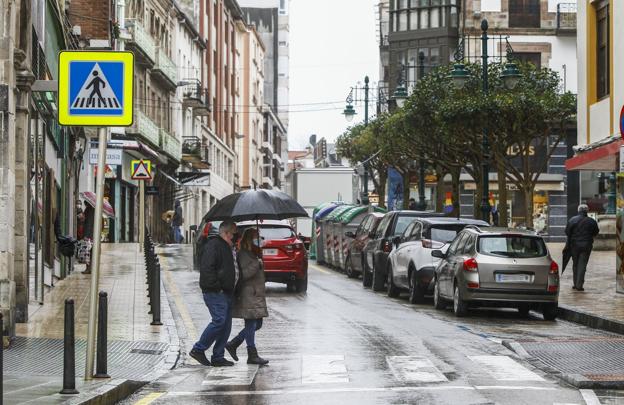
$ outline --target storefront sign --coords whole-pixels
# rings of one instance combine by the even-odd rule
[[[620,173],[624,173],[624,145],[622,145],[621,147],[620,145],[619,163],[619,171]]]
[[[159,193],[159,188],[156,186],[146,186],[145,189],[146,195],[158,195]]]
[[[107,149],[106,156],[106,165],[122,165],[122,159],[123,149]],[[90,148],[89,153],[89,160],[91,165],[97,165],[98,161],[98,148]]]

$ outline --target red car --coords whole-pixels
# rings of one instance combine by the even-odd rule
[[[282,283],[286,284],[289,291],[306,292],[308,283],[308,254],[303,242],[297,235],[291,226],[281,221],[263,221],[259,223],[261,241],[261,245],[263,250],[263,259],[265,270],[266,281]],[[256,221],[246,221],[237,224],[239,236],[247,228],[252,227],[256,227]]]

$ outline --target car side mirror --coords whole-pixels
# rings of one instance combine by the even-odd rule
[[[402,240],[403,239],[399,236],[395,236],[397,237],[394,237],[392,241],[393,241],[394,246],[397,247],[401,244]]]
[[[434,250],[431,252],[431,256],[434,257],[442,259],[446,258],[446,254],[444,253],[440,250]]]
[[[345,236],[350,238],[354,238],[357,236],[351,231],[347,231],[346,233],[345,231]]]
[[[198,228],[197,225],[192,225],[189,227],[190,231],[197,231]]]

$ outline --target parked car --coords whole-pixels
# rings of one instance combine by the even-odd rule
[[[434,304],[437,309],[443,309],[448,301],[452,301],[454,313],[458,316],[464,316],[470,306],[484,306],[515,307],[525,316],[532,309],[540,309],[545,320],[555,320],[558,309],[559,273],[557,263],[553,260],[542,237],[531,231],[472,227],[471,225],[460,232],[450,245],[446,253],[441,250],[431,251],[432,256],[442,259],[435,271]]]
[[[419,218],[410,223],[401,236],[394,237],[393,242],[395,247],[389,255],[389,262],[387,286],[388,297],[397,297],[401,290],[409,290],[409,299],[411,303],[421,302],[425,295],[433,293],[433,282],[435,269],[440,260],[431,255],[432,250],[439,249],[445,252],[448,246],[458,233],[468,225],[477,225],[481,227],[489,227],[488,223],[480,220],[448,218]]]
[[[353,239],[349,246],[345,266],[346,275],[350,278],[356,278],[361,274],[365,265],[365,258],[363,255],[363,250],[370,238],[375,232],[377,227],[384,215],[385,214],[374,212],[376,213],[371,213],[364,217],[355,233],[352,231],[346,231],[345,236]]]
[[[379,291],[383,290],[387,278],[388,260],[388,255],[392,251],[393,247],[392,241],[394,237],[402,234],[410,223],[416,218],[435,217],[441,217],[445,214],[427,211],[415,211],[404,210],[400,211],[393,211],[385,214],[378,226],[373,236],[371,236],[364,249],[363,254],[366,258],[362,275],[364,287],[371,287],[375,291]]]
[[[259,225],[261,244],[263,251],[263,260],[265,271],[266,281],[282,283],[286,284],[289,291],[303,292],[307,291],[308,281],[308,253],[304,245],[303,241],[299,239],[293,228],[287,223],[280,221],[262,221]],[[256,227],[256,221],[246,221],[237,224],[239,235],[242,235],[245,229],[251,227]]]

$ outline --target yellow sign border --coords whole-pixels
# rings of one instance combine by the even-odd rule
[[[69,126],[97,126],[101,127],[110,126],[131,126],[133,122],[133,89],[134,67],[134,53],[127,51],[61,51],[59,54],[59,70],[58,93],[59,102],[58,111],[58,119],[60,125]],[[74,61],[115,62],[120,62],[124,63],[124,69],[123,104],[122,115],[118,116],[114,116],[92,115],[94,116],[82,115],[78,116],[69,114],[70,101],[69,98],[69,63]]]
[[[152,180],[152,165],[151,160],[145,159],[140,159],[138,160],[132,160],[131,163],[131,179],[136,180]],[[143,162],[147,164],[147,169],[149,177],[150,178],[135,178],[135,174],[136,172],[134,166],[136,162],[137,166],[141,164],[141,162]]]

